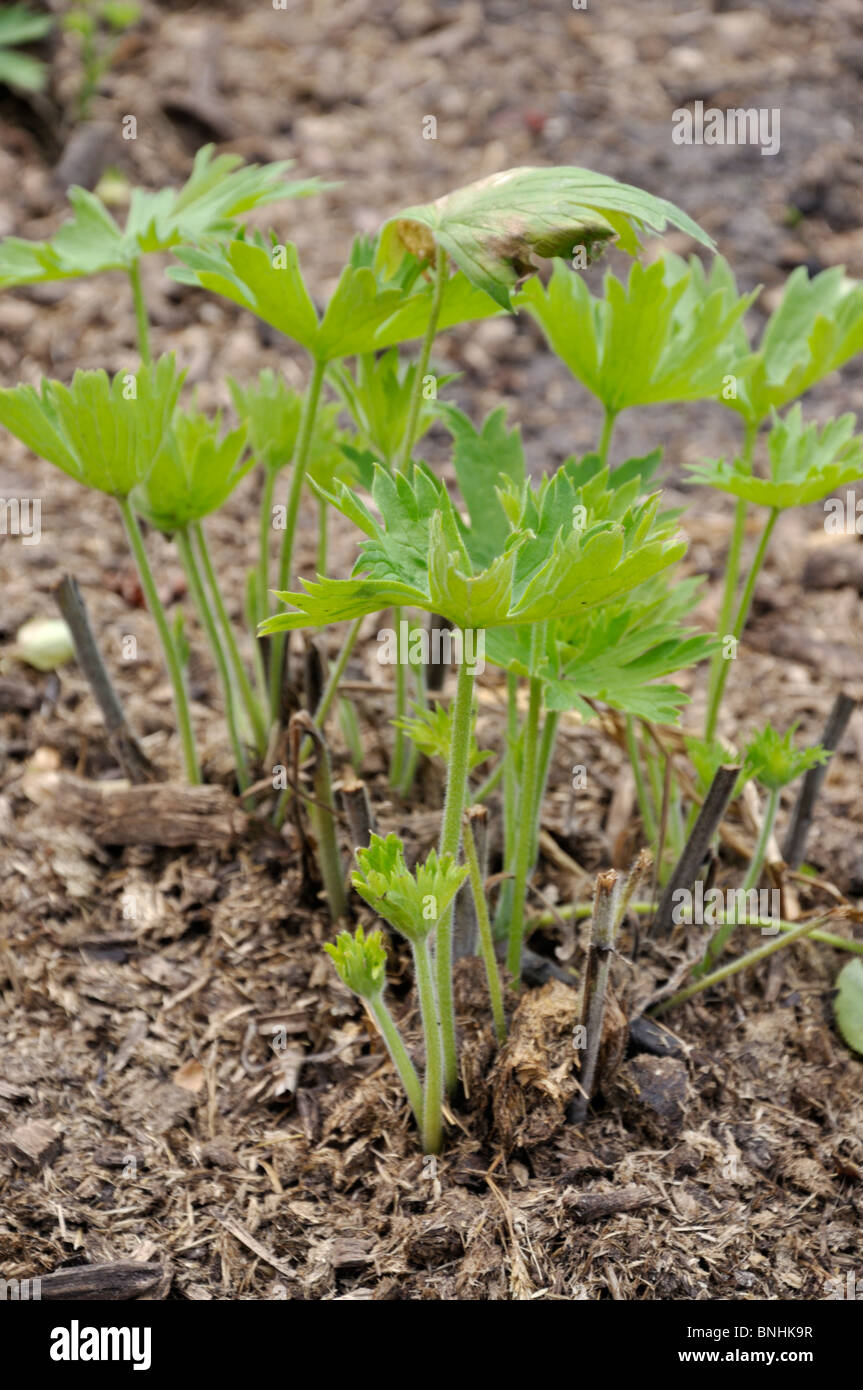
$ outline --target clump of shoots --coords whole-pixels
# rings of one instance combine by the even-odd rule
[[[423,1095],[420,1081],[397,1026],[384,999],[386,980],[386,951],[381,930],[374,930],[366,936],[362,926],[358,926],[353,936],[346,930],[340,933],[335,943],[325,943],[324,950],[329,954],[343,983],[362,1000],[367,1012],[381,1034],[404,1088],[418,1127],[423,1130]]]
[[[403,843],[392,833],[384,839],[373,834],[368,848],[357,850],[356,857],[358,867],[352,878],[353,887],[378,914],[410,942],[414,962],[415,978],[420,1004],[426,1056],[422,1128],[424,1149],[431,1154],[439,1150],[442,1134],[443,1058],[439,1006],[429,944],[450,911],[453,900],[467,877],[468,868],[456,864],[454,854],[433,852],[411,872],[405,863]]]

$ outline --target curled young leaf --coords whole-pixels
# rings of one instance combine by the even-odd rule
[[[534,270],[533,256],[567,258],[581,246],[588,261],[615,236],[622,250],[635,254],[639,245],[638,234],[647,228],[662,232],[668,223],[685,231],[707,247],[713,243],[692,219],[671,203],[609,177],[574,167],[540,168],[522,167],[507,170],[446,194],[432,203],[405,209],[383,226],[378,254],[385,264],[395,265],[405,253],[430,261],[436,244],[444,249],[470,281],[505,309],[511,309],[510,291],[520,278]]]

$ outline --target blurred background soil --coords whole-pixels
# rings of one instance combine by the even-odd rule
[[[170,1272],[172,1297],[821,1298],[826,1277],[858,1264],[863,1150],[859,1067],[831,1025],[831,981],[842,958],[805,944],[717,996],[678,1011],[680,1106],[659,1118],[615,1096],[582,1135],[553,1118],[532,1139],[503,1127],[483,1081],[434,1175],[422,1168],[388,1067],[357,1087],[382,1058],[358,1011],[318,951],[327,923],[297,903],[295,853],[257,843],[177,854],[145,847],[105,848],[86,829],[62,823],[54,797],[57,772],[116,776],[93,701],[76,667],[45,676],[7,666],[0,689],[0,1000],[5,1044],[0,1072],[0,1274],[21,1277],[91,1260],[157,1261]],[[33,102],[0,95],[0,234],[44,238],[63,220],[65,183],[93,184],[112,165],[148,188],[185,179],[195,150],[208,140],[255,161],[294,159],[296,174],[341,182],[324,196],[266,209],[256,220],[297,243],[312,294],[325,301],[353,240],[401,208],[513,165],[579,164],[674,199],[713,235],[744,288],[766,287],[749,320],[756,332],[791,269],[842,265],[863,276],[863,0],[767,0],[757,5],[591,0],[583,11],[558,3],[295,0],[282,9],[260,4],[146,5],[101,84],[86,129],[70,117],[78,70],[68,38],[47,46],[52,85]],[[167,682],[113,506],[3,439],[0,496],[42,498],[42,543],[0,537],[0,654],[26,619],[55,612],[51,590],[64,571],[76,574],[131,721],[158,762],[179,767]],[[766,717],[814,738],[838,689],[863,696],[863,551],[859,537],[827,538],[819,506],[781,519],[726,701],[724,732],[737,738]],[[477,421],[500,402],[521,429],[535,474],[594,444],[599,412],[526,319],[500,318],[443,335],[435,360],[461,377],[447,392]],[[0,384],[137,364],[127,283],[120,277],[34,287],[0,295]],[[203,407],[228,406],[225,375],[247,380],[267,365],[304,384],[299,352],[233,306],[171,284],[158,261],[144,264],[156,350],[175,350]],[[731,513],[723,497],[685,495],[680,465],[738,447],[737,417],[709,404],[628,412],[615,437],[615,460],[664,444],[663,478],[675,503],[688,502],[689,567],[712,578],[703,621],[714,620]],[[615,744],[572,723],[566,730],[546,820],[561,846],[592,872],[615,854],[609,819],[622,763]],[[856,713],[831,772],[810,846],[810,861],[852,901],[863,893],[862,713]],[[673,145],[671,112],[700,99],[708,106],[780,108],[781,150]],[[258,481],[250,476],[208,528],[234,613],[254,554]],[[213,781],[230,768],[213,672],[192,624],[194,717]],[[863,370],[858,360],[810,394],[806,408],[820,419],[863,406]],[[388,703],[384,689],[363,704],[370,776],[383,765]],[[435,835],[427,810],[391,804],[380,786],[381,816],[422,846]],[[184,599],[183,575],[166,542],[150,537],[166,602]],[[46,1123],[56,1139],[30,1164],[9,1138],[29,1122]],[[586,1217],[582,1197],[633,1192],[625,1209]],[[587,763],[593,793],[574,810],[567,767]],[[274,1061],[264,1045],[272,1021],[287,1027],[293,1051]],[[382,684],[371,641],[360,650],[352,676]],[[355,542],[347,527],[337,531],[332,560],[346,572]],[[500,698],[489,676],[482,711],[494,735]],[[313,527],[301,535],[298,571],[313,573]],[[572,883],[546,864],[547,891],[572,897]],[[698,672],[686,721],[697,726],[703,694]],[[446,470],[444,438],[432,435],[426,453]],[[120,661],[124,635],[138,637],[138,662]],[[119,138],[126,114],[137,118],[136,140]],[[407,999],[402,963],[394,963],[397,998]],[[435,116],[437,139],[423,139],[425,117]],[[570,1006],[549,1003],[562,1029]]]

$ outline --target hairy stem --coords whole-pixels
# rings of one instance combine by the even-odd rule
[[[397,467],[400,472],[405,472],[411,458],[421,405],[424,378],[427,374],[432,346],[436,335],[446,284],[447,254],[439,245],[436,249],[434,273],[434,286],[429,318],[423,338],[410,400],[405,434]]]
[[[427,939],[422,938],[412,943],[412,948],[425,1042],[426,1059],[422,1119],[423,1150],[427,1153],[437,1153],[441,1147],[442,1131],[443,1072],[442,1065],[441,1031]]]
[[[535,676],[530,678],[528,712],[524,730],[522,757],[522,779],[520,803],[522,810],[521,823],[517,830],[507,963],[515,988],[519,985],[524,930],[527,884],[531,866],[531,855],[538,818],[536,794],[539,765],[539,728],[542,700],[542,682]],[[537,623],[532,634],[531,670],[536,668],[541,644],[544,640],[544,623]]]
[[[607,463],[609,450],[618,412],[606,405],[602,430],[597,452],[604,467]]]
[[[423,1131],[423,1093],[417,1072],[410,1058],[398,1028],[381,994],[372,999],[364,1001],[385,1043],[391,1059],[400,1077],[419,1128]]]
[[[404,611],[399,607],[393,607],[393,621],[396,637],[395,698],[395,716],[399,721],[407,716],[407,696],[406,673],[400,646],[401,625]],[[398,787],[404,775],[407,740],[405,733],[399,726],[394,731],[394,738],[390,768],[390,785],[394,788]]]
[[[277,471],[265,466],[259,518],[259,541],[257,597],[257,619],[259,623],[268,616],[269,566],[270,535],[272,527],[272,510]]]
[[[748,509],[745,499],[738,499],[736,503],[733,529],[726,562],[726,572],[718,628],[718,635],[721,641],[729,635],[733,616]],[[705,739],[712,739],[715,733],[728,667],[728,659],[724,657],[720,646],[711,659],[708,687],[708,703],[705,730]],[[742,462],[748,472],[752,471],[753,453],[759,425],[750,423],[746,427],[742,456]]]
[[[500,977],[496,958],[484,884],[482,878],[476,844],[469,814],[464,820],[464,846],[480,938],[480,948],[487,976],[496,1034],[500,1044],[505,1041],[507,1033]]]
[[[316,563],[317,574],[322,577],[326,575],[328,560],[328,506],[324,498],[318,498],[318,541]]]
[[[227,661],[210,608],[187,528],[182,528],[175,533],[175,541],[188,581],[194,603],[208,640],[219,674],[225,708],[226,721],[235,762],[237,780],[242,793],[249,787],[249,774],[245,751],[239,731],[234,700],[234,691]]]
[[[147,605],[157,629],[172,686],[178,729],[180,735],[187,778],[192,785],[200,785],[201,777],[181,663],[157,589],[138,521],[127,498],[118,498],[118,503],[141,581]]]
[[[655,846],[657,837],[656,819],[647,788],[634,722],[632,715],[627,715],[625,723],[626,744],[635,783],[636,797],[645,835],[650,845]]]
[[[140,262],[136,258],[129,267],[128,274],[132,291],[136,324],[138,348],[142,363],[146,366],[150,365],[152,361],[149,337],[149,319],[143,292],[140,269]]]
[[[462,634],[462,660],[458,667],[457,687],[453,709],[451,741],[445,800],[439,848],[440,855],[449,854],[457,858],[461,840],[463,815],[466,804],[472,727],[473,675],[465,654],[464,634]],[[441,1022],[445,1081],[448,1092],[453,1092],[457,1083],[457,1057],[452,974],[453,943],[452,934],[452,905],[436,928],[435,963]]]

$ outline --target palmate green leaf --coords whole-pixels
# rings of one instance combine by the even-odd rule
[[[303,394],[289,388],[283,378],[270,369],[262,369],[256,381],[245,387],[228,377],[228,386],[238,419],[246,425],[250,447],[255,457],[268,468],[278,471],[290,462],[294,454],[302,416]]]
[[[327,498],[366,534],[351,581],[328,580],[306,585],[306,592],[278,595],[297,611],[272,616],[259,629],[264,633],[326,623],[373,612],[393,604],[411,605],[446,616],[458,627],[525,625],[551,618],[573,615],[636,586],[676,561],[686,548],[669,519],[658,516],[659,495],[635,503],[616,513],[632,484],[599,493],[595,516],[588,510],[584,526],[572,526],[572,507],[596,488],[598,475],[580,490],[574,487],[571,474],[580,470],[575,463],[534,489],[527,488],[520,501],[521,509],[503,549],[487,566],[476,567],[468,553],[464,528],[443,484],[420,464],[407,476],[376,468],[372,495],[380,520],[347,488]]]
[[[196,412],[178,412],[165,436],[160,450],[145,480],[137,485],[131,494],[132,505],[150,524],[169,534],[208,515],[219,508],[254,464],[254,458],[241,462],[246,449],[246,429],[245,424],[221,437],[221,421]]]
[[[798,404],[782,419],[776,419],[768,436],[769,478],[762,478],[750,472],[739,457],[731,464],[721,460],[687,466],[691,477],[696,481],[765,507],[784,509],[819,501],[843,485],[863,477],[863,440],[853,434],[857,418],[850,412],[820,428],[815,423],[804,426],[801,408]]]
[[[466,415],[455,406],[445,405],[441,407],[442,420],[452,435],[454,444],[453,461],[459,488],[468,510],[470,524],[465,543],[474,565],[485,566],[505,548],[510,532],[510,524],[496,488],[507,483],[520,494],[527,477],[520,428],[509,430],[506,424],[505,409],[501,407],[491,413],[478,431]]]
[[[647,267],[634,263],[625,286],[610,273],[605,276],[603,298],[592,297],[583,279],[558,260],[547,289],[535,278],[529,281],[515,301],[517,306],[525,305],[542,326],[551,347],[575,375],[614,414],[632,406],[718,397],[725,377],[738,360],[740,343],[734,332],[756,294],[738,298],[721,263],[715,262],[708,277],[694,256],[689,265],[677,256],[668,256]]]
[[[419,752],[428,757],[439,756],[446,764],[450,761],[454,707],[436,703],[427,707],[413,703],[414,715],[390,721],[394,727],[404,732]],[[491,750],[480,750],[472,727],[470,739],[469,760],[469,769],[474,770],[491,756]]]
[[[793,741],[797,725],[792,725],[785,735],[780,735],[768,722],[763,728],[755,732],[746,745],[744,752],[744,763],[750,777],[754,777],[768,790],[779,791],[811,768],[826,763],[830,755],[820,744],[804,749],[797,749]]]
[[[647,228],[660,232],[669,224],[687,232],[696,240],[712,248],[712,242],[693,220],[671,203],[605,175],[574,167],[522,168],[507,170],[450,193],[429,204],[406,209],[386,223],[380,237],[379,258],[384,265],[395,266],[406,251],[427,260],[433,259],[435,243],[443,248],[473,284],[507,310],[511,309],[510,291],[519,278],[535,269],[531,256],[570,258],[575,247],[584,246],[588,258],[615,236],[621,249],[635,255],[641,233]]]
[[[174,413],[185,373],[177,373],[173,355],[161,357],[152,367],[141,367],[136,374],[120,372],[110,381],[105,371],[76,371],[70,388],[55,380],[43,380],[41,392],[28,385],[0,391],[0,422],[35,453],[85,485],[123,499],[146,477],[158,454]]]
[[[323,949],[330,956],[343,983],[359,997],[371,1000],[377,998],[384,989],[386,981],[386,953],[381,930],[375,930],[366,935],[361,925],[356,928],[353,937],[347,930],[340,932],[335,943],[325,943]]]
[[[369,847],[356,849],[357,870],[352,874],[352,886],[376,912],[411,941],[421,940],[432,933],[445,914],[468,874],[467,866],[458,866],[451,854],[438,855],[434,849],[411,873],[405,862],[403,843],[394,833],[384,838],[372,833]]]
[[[549,622],[546,647],[536,666],[532,666],[530,637],[522,628],[496,629],[486,634],[486,658],[524,676],[535,675],[543,681],[545,706],[557,710],[576,710],[587,719],[594,715],[586,700],[592,699],[627,713],[661,723],[674,723],[689,697],[675,685],[654,683],[707,657],[716,645],[715,639],[696,632],[686,621],[700,598],[701,579],[690,579],[671,584],[665,571],[631,593],[576,616]]]
[[[288,197],[306,197],[327,187],[314,179],[287,184],[283,177],[290,161],[265,166],[243,165],[240,156],[229,154],[215,156],[212,144],[199,149],[190,177],[182,189],[133,190],[125,228],[121,227],[96,195],[76,186],[67,192],[73,215],[48,242],[31,242],[10,236],[0,243],[0,287],[93,275],[114,270],[128,270],[142,254],[170,250],[181,243],[231,232],[238,218],[251,209]]]
[[[788,279],[780,303],[765,325],[758,351],[743,358],[736,368],[737,396],[724,402],[754,425],[767,418],[771,411],[783,408],[863,349],[863,285],[847,280],[842,267],[829,268],[810,279],[805,267],[798,267]]]
[[[169,270],[172,279],[217,293],[242,306],[280,332],[300,343],[318,361],[327,362],[384,349],[424,333],[431,312],[432,296],[431,286],[408,292],[393,282],[385,283],[372,268],[362,264],[346,266],[320,320],[303,280],[294,244],[265,247],[261,241],[236,240],[179,248],[176,255],[182,264]],[[442,318],[439,327],[462,321],[463,313],[482,318],[481,307],[467,302],[463,293],[448,290],[452,295],[449,312]],[[487,312],[497,312],[496,306],[490,305]]]

